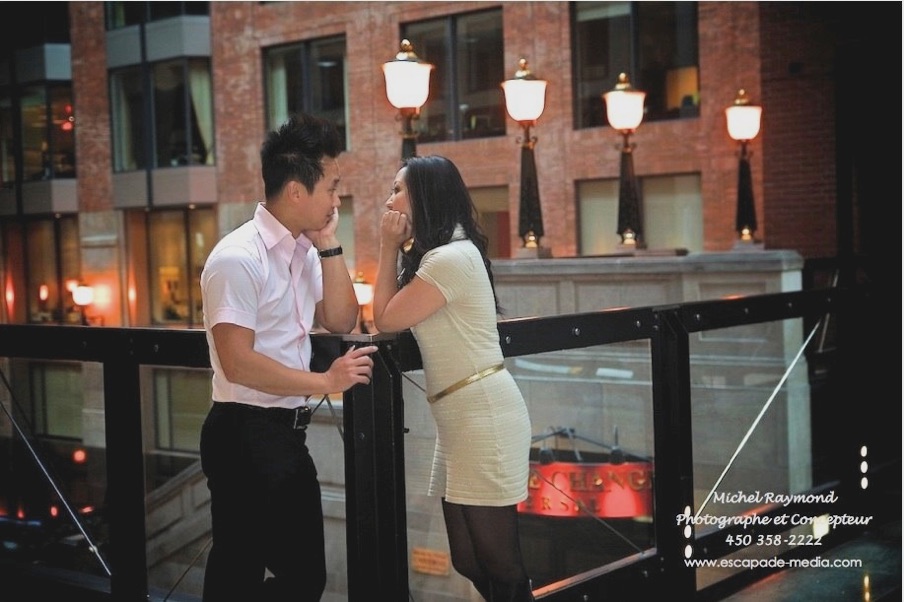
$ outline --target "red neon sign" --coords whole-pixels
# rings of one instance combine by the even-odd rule
[[[527,499],[518,505],[518,512],[529,514],[562,517],[584,517],[589,515],[607,518],[652,517],[652,466],[649,462],[599,463],[556,462],[549,463],[531,462]]]

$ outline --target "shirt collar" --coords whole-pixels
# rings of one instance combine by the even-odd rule
[[[272,249],[281,243],[281,241],[292,238],[291,232],[268,211],[263,203],[258,203],[254,211],[253,221],[267,249]],[[294,239],[293,244],[298,246],[304,254],[311,248],[312,242],[307,236],[302,233],[297,239]]]

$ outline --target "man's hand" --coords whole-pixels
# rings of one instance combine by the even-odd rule
[[[303,232],[312,242],[317,249],[323,250],[340,246],[336,236],[336,232],[338,227],[339,216],[338,209],[334,208],[332,215],[321,229],[317,230],[305,230]]]
[[[370,346],[356,348],[352,347],[343,355],[333,361],[326,373],[329,382],[334,384],[330,392],[342,392],[357,384],[368,384],[372,378],[373,360],[370,355],[378,350],[377,346]]]

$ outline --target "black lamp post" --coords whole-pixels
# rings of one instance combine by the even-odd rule
[[[744,89],[740,89],[732,105],[725,109],[728,130],[730,137],[740,143],[736,220],[736,230],[739,236],[734,248],[758,247],[754,237],[757,227],[756,208],[755,210],[750,161],[749,142],[756,137],[760,129],[762,106],[751,105]]]
[[[621,73],[614,89],[602,95],[606,106],[608,120],[611,126],[622,135],[623,141],[618,147],[621,153],[620,166],[618,216],[617,232],[621,238],[620,247],[629,250],[641,249],[645,248],[642,235],[642,219],[639,189],[634,171],[633,158],[633,150],[636,145],[630,142],[630,138],[643,119],[645,92],[633,89],[625,73]]]
[[[521,145],[521,167],[519,221],[519,235],[522,239],[522,247],[515,252],[515,257],[551,257],[550,250],[540,245],[540,239],[544,234],[543,223],[534,150],[537,138],[531,136],[530,128],[535,125],[545,107],[545,94],[547,81],[538,79],[528,69],[526,59],[521,58],[513,79],[506,80],[502,85],[508,114],[521,126],[523,134],[516,142]]]
[[[399,110],[399,118],[402,122],[402,147],[401,156],[403,160],[416,155],[416,143],[417,133],[413,127],[413,120],[418,118],[421,108],[427,99],[429,91],[429,77],[434,65],[422,61],[417,57],[409,40],[403,39],[400,45],[400,50],[392,61],[384,62],[383,69],[386,85],[386,91],[389,102]]]

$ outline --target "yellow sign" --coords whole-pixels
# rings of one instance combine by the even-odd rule
[[[435,550],[414,547],[412,549],[411,562],[412,568],[415,572],[432,575],[450,575],[450,561],[448,553]]]

